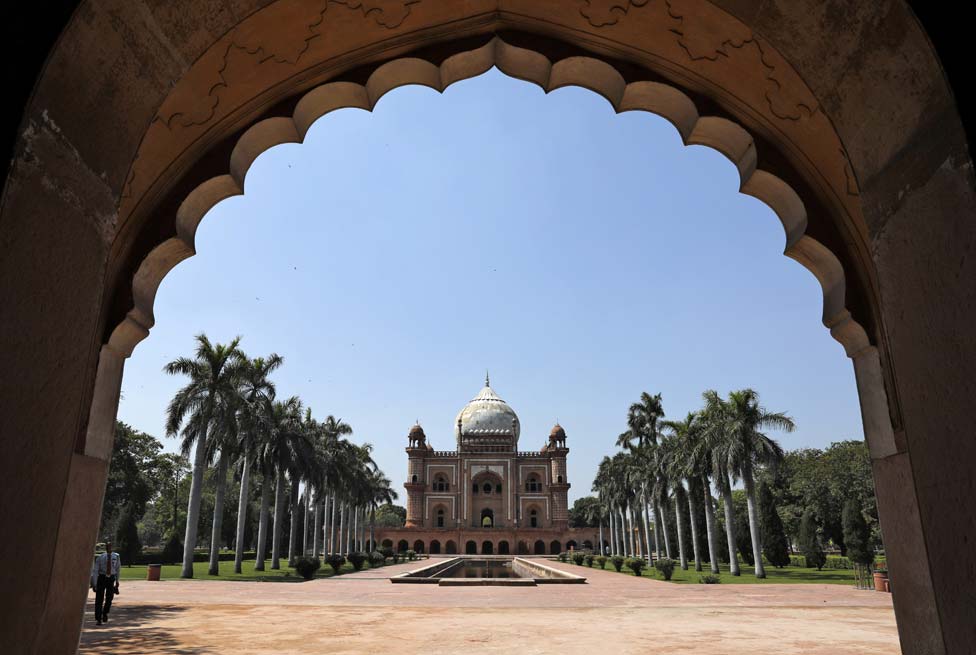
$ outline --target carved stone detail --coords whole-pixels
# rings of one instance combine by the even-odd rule
[[[650,0],[583,0],[584,4],[580,9],[580,13],[593,27],[600,27],[616,24],[628,11],[632,7],[644,7]]]
[[[399,27],[411,12],[411,5],[417,4],[422,0],[330,0],[334,3],[344,5],[350,9],[361,9],[365,16],[372,15],[377,25],[392,29]]]

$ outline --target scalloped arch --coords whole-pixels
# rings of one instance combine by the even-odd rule
[[[385,94],[404,85],[422,85],[441,92],[455,82],[480,75],[495,67],[509,76],[538,85],[546,93],[568,86],[584,87],[606,99],[617,113],[642,110],[663,117],[675,127],[686,145],[702,145],[718,151],[736,167],[740,180],[740,192],[757,198],[771,208],[781,222],[786,238],[785,254],[806,267],[819,280],[823,295],[823,322],[851,358],[872,346],[864,329],[852,317],[845,305],[846,283],[841,261],[825,246],[806,234],[807,214],[802,199],[787,183],[770,173],[757,168],[758,157],[753,137],[740,125],[725,118],[699,115],[692,100],[677,88],[657,82],[640,81],[627,84],[621,74],[609,64],[596,58],[577,56],[553,62],[538,52],[510,45],[496,36],[484,46],[448,57],[439,66],[414,57],[397,58],[377,68],[362,85],[350,82],[330,82],[310,90],[300,99],[290,117],[267,118],[255,124],[242,134],[231,153],[228,173],[207,180],[190,192],[176,213],[176,235],[154,248],[139,266],[133,278],[133,307],[111,334],[107,348],[127,358],[154,325],[153,305],[158,288],[165,275],[183,260],[195,254],[195,232],[205,214],[219,202],[231,196],[243,194],[244,179],[258,155],[282,143],[301,143],[314,121],[340,108],[358,108],[371,111]]]

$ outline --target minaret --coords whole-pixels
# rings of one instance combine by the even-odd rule
[[[550,488],[552,493],[553,513],[552,521],[556,528],[564,529],[568,527],[568,490],[571,486],[568,481],[566,461],[569,450],[566,446],[566,434],[563,428],[557,422],[550,432],[549,441],[545,450],[550,455],[551,472],[551,479]]]
[[[408,446],[406,450],[408,457],[408,475],[405,485],[407,492],[406,516],[405,527],[423,527],[423,507],[426,482],[424,475],[425,466],[424,465],[427,451],[425,434],[418,421],[411,429],[408,434]]]

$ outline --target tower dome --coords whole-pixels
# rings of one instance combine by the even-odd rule
[[[520,432],[519,420],[513,409],[493,391],[486,374],[485,385],[478,394],[461,409],[455,420],[455,434],[459,444],[503,444],[516,445]]]

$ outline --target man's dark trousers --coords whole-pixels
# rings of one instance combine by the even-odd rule
[[[115,594],[115,576],[108,576],[101,574],[98,577],[96,585],[95,614],[96,620],[100,621],[109,614],[113,598]]]

